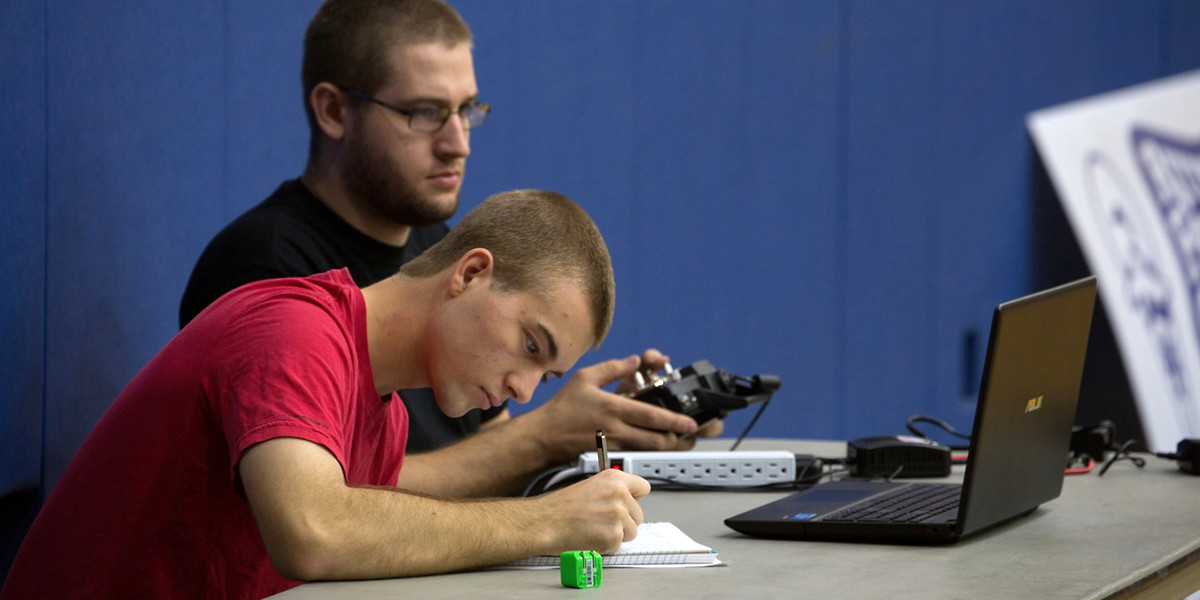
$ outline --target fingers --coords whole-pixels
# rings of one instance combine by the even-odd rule
[[[631,373],[621,381],[616,390],[617,394],[631,395],[639,389],[639,383],[649,382],[658,371],[664,369],[669,363],[670,358],[656,349],[651,348],[644,351],[640,358],[640,364],[636,370],[641,376],[640,382],[634,377],[635,373]]]
[[[656,349],[651,348],[645,350],[641,357],[641,370],[645,373],[651,374],[662,369],[670,362],[670,358]]]
[[[631,428],[617,432],[617,442],[623,449],[652,449],[665,450],[675,447],[679,438],[693,435],[698,429],[697,423],[688,416],[642,401],[615,395],[611,398],[612,406],[610,411]]]
[[[692,449],[696,444],[695,436],[688,437],[680,438],[673,449],[676,451],[687,451]]]
[[[672,449],[678,451],[682,451],[691,450],[696,444],[697,438],[714,438],[719,436],[724,430],[724,420],[716,419],[709,422],[699,429],[691,436],[680,437]]]
[[[626,477],[625,484],[634,500],[639,501],[650,493],[652,487],[647,480],[642,477],[622,472]],[[641,522],[639,517],[639,523]]]
[[[638,369],[641,359],[635,354],[622,359],[613,359],[580,369],[575,376],[580,378],[586,383],[598,387],[602,387],[629,376]]]
[[[696,437],[705,438],[714,438],[719,436],[724,431],[724,421],[719,418],[708,423],[697,431],[695,435]]]
[[[650,484],[643,478],[623,472],[610,470],[621,476],[623,484],[628,492],[625,504],[626,511],[622,531],[622,542],[632,541],[637,535],[637,528],[644,520],[644,514],[640,505],[639,501],[650,492]]]

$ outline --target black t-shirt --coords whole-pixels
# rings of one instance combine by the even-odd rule
[[[272,195],[225,227],[208,245],[197,262],[181,301],[180,323],[183,327],[218,297],[241,285],[262,279],[305,276],[345,267],[359,287],[365,287],[396,273],[401,266],[444,237],[449,228],[443,223],[413,229],[406,246],[396,247],[381,243],[361,233],[330,210],[299,180],[290,180],[282,184]],[[474,410],[459,418],[447,417],[438,407],[430,389],[400,391],[411,420],[407,452],[420,452],[444,446],[477,431],[482,422],[493,417],[504,409]]]

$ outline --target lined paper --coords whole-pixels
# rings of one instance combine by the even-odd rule
[[[706,566],[722,564],[714,550],[693,540],[671,522],[654,522],[639,524],[638,533],[634,540],[623,543],[618,552],[602,555],[602,567]],[[559,566],[560,556],[535,556],[503,565],[504,567],[525,568],[547,568]]]

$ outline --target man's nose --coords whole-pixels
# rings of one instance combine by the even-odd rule
[[[436,150],[439,155],[457,158],[469,156],[470,152],[469,139],[470,133],[466,126],[465,117],[459,114],[452,114],[436,135]]]
[[[541,371],[525,371],[523,372],[515,372],[509,375],[506,383],[512,395],[512,399],[520,404],[524,404],[530,401],[534,392],[542,377]]]

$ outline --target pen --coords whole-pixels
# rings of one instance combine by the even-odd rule
[[[598,460],[600,469],[603,470],[611,468],[611,466],[608,455],[606,438],[602,430],[597,429],[596,432],[596,441]]]

